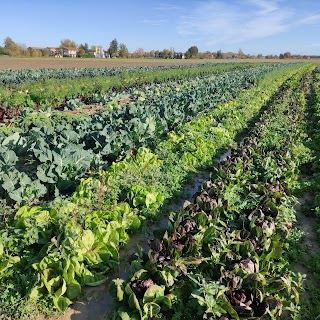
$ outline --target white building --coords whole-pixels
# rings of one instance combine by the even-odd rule
[[[95,48],[94,57],[97,58],[105,58],[106,56],[105,57],[105,52],[102,46],[96,46]]]
[[[77,48],[69,47],[64,47],[62,48],[63,52],[63,56],[72,57],[74,57],[74,59],[77,55]]]

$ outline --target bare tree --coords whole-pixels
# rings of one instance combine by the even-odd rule
[[[140,58],[144,57],[145,56],[145,52],[143,48],[139,48],[135,51],[135,55]]]

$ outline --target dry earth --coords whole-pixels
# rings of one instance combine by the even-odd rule
[[[202,63],[208,62],[208,60],[190,59],[186,60],[178,59],[155,59],[151,58],[139,59],[97,59],[67,58],[22,58],[0,57],[0,70],[5,69],[9,69],[13,70],[24,69],[47,68],[98,68],[109,67],[132,66],[146,66],[169,65],[201,64]],[[215,63],[220,61],[214,60],[209,60]]]
[[[125,59],[117,59],[71,58],[23,58],[3,57],[0,57],[0,70],[7,69],[15,70],[22,69],[51,68],[98,68],[109,67],[132,66],[147,66],[170,65],[202,64],[207,62],[214,63],[239,62],[254,62],[258,63],[265,62],[273,63],[278,62],[287,63],[288,60],[281,59],[283,60],[245,59],[231,59],[227,60],[223,59],[160,59],[153,58]],[[320,65],[319,59],[315,60],[308,60],[308,62],[312,62]],[[299,62],[299,60],[294,60],[294,62]],[[305,62],[307,60],[300,60]]]
[[[303,213],[303,209],[309,206],[308,204],[312,202],[311,193],[305,192],[302,196],[298,198],[298,203],[296,206],[296,210],[297,222],[296,227],[300,230],[304,232],[304,237],[302,243],[302,245],[306,251],[306,252],[303,256],[302,260],[295,263],[294,264],[296,271],[305,276],[304,285],[305,291],[303,291],[300,297],[300,301],[306,301],[310,300],[312,292],[307,289],[315,282],[314,274],[310,269],[306,267],[308,260],[320,254],[320,246],[317,231],[316,233],[315,227],[317,224],[317,219],[311,216],[307,216]],[[310,181],[311,178],[308,176],[303,176],[302,179],[303,182]]]

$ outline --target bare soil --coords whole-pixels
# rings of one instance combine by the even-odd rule
[[[22,69],[52,68],[98,68],[109,67],[132,66],[147,66],[170,65],[201,64],[210,61],[215,63],[220,61],[215,60],[195,59],[157,59],[153,58],[135,59],[115,59],[73,58],[22,58],[0,57],[0,70],[5,69],[17,70]]]
[[[297,226],[300,230],[304,232],[304,238],[302,242],[302,246],[306,249],[307,254],[304,255],[304,261],[300,261],[294,264],[296,271],[303,275],[305,275],[304,286],[306,288],[314,282],[314,276],[312,271],[305,266],[308,260],[308,259],[320,254],[320,245],[317,233],[315,229],[317,222],[316,218],[307,216],[303,212],[302,208],[312,201],[310,193],[305,192],[298,200],[298,204],[296,206],[296,214],[298,221]],[[301,301],[310,299],[310,292],[306,289],[300,296]],[[310,180],[310,177],[305,176],[301,178],[304,182]]]
[[[94,105],[86,105],[83,107],[78,109],[72,110],[61,110],[61,112],[69,114],[83,114],[92,115],[100,111],[105,109],[105,106],[100,105],[96,105],[92,104]]]
[[[78,109],[72,110],[61,110],[61,112],[72,114],[87,114],[92,115],[102,110],[106,110],[106,109],[105,105],[93,104],[87,104],[89,105],[84,105],[84,106]],[[124,105],[135,101],[134,99],[124,98],[117,101],[118,105],[118,108],[120,108]],[[1,122],[0,124],[1,126]]]
[[[80,58],[19,58],[0,56],[0,70],[7,69],[13,70],[26,69],[51,68],[98,68],[109,67],[132,66],[148,66],[171,65],[201,64],[208,62],[215,63],[238,62],[254,62],[258,63],[263,62],[268,62],[272,63],[276,62],[280,62],[284,63],[289,61],[283,59],[278,60],[250,59],[228,59],[230,60],[222,59],[168,59],[146,58],[110,59]],[[309,61],[320,65],[319,59],[307,60]],[[295,60],[296,63],[301,60]],[[300,61],[306,61],[305,59]]]
[[[315,229],[313,228],[315,227],[317,223],[316,218],[307,216],[304,215],[302,211],[303,206],[311,200],[311,196],[309,193],[305,193],[302,197],[298,199],[299,202],[296,207],[297,217],[299,220],[297,226],[306,234],[302,243],[310,253],[311,255],[315,255],[320,254],[320,247],[319,243],[318,236]]]

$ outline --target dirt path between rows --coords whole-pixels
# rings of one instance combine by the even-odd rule
[[[296,215],[298,221],[296,227],[304,232],[304,236],[303,240],[301,244],[306,250],[307,254],[304,255],[305,260],[295,263],[294,266],[299,273],[306,276],[304,283],[304,287],[306,287],[306,289],[301,295],[301,300],[310,298],[310,294],[307,289],[309,285],[314,283],[314,278],[313,274],[309,269],[305,267],[306,262],[311,258],[315,256],[320,254],[320,246],[317,233],[315,227],[317,223],[317,219],[313,217],[307,216],[303,213],[304,206],[308,205],[312,199],[311,193],[306,192],[298,199],[298,203],[296,206]],[[305,182],[310,180],[310,177],[305,176],[302,180]]]
[[[138,66],[148,66],[171,65],[180,65],[201,64],[209,61],[214,63],[225,62],[225,60],[209,59],[158,59],[154,58],[136,59],[106,59],[84,58],[24,58],[4,57],[0,57],[0,70],[6,69],[15,70],[27,69],[50,68],[102,68],[106,67],[111,68],[111,67]]]

